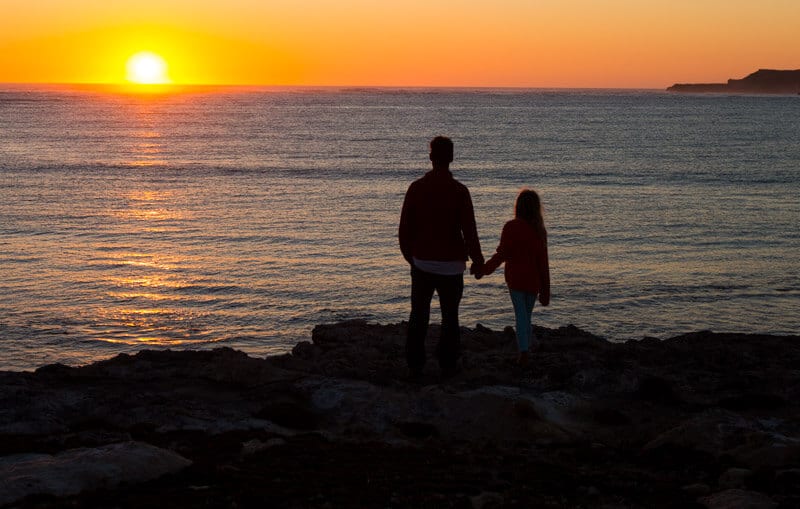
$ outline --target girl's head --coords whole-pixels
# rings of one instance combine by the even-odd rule
[[[517,198],[515,206],[515,216],[516,218],[525,220],[541,232],[545,232],[541,203],[539,196],[534,190],[525,189],[520,192]]]

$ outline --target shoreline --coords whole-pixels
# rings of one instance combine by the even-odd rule
[[[30,367],[18,369],[0,367],[0,373],[33,373],[40,369],[50,366],[62,366],[68,368],[77,369],[108,361],[122,355],[136,355],[142,352],[208,352],[222,348],[234,350],[253,358],[266,360],[288,354],[299,344],[308,341],[300,338],[292,347],[286,346],[285,351],[263,355],[261,351],[239,346],[231,346],[215,342],[197,344],[193,346],[169,345],[143,345],[138,349],[125,352],[110,353],[102,357],[98,357],[83,363],[45,362]],[[613,344],[637,343],[643,341],[652,341],[667,342],[677,340],[689,336],[707,335],[718,336],[764,337],[779,338],[797,338],[800,342],[800,335],[789,332],[720,332],[709,329],[700,329],[693,331],[665,337],[646,334],[636,337],[617,339],[594,333],[579,326],[569,324],[555,329],[550,327],[534,325],[534,329],[541,334],[551,334],[555,331],[566,330],[577,330],[582,334]],[[336,324],[351,323],[363,323],[369,326],[385,326],[379,322],[357,318],[342,320]],[[462,331],[489,330],[498,330],[479,322],[473,327],[461,326]],[[405,326],[406,320],[389,325],[394,326]],[[514,328],[510,325],[503,328],[507,331]],[[436,340],[429,337],[429,342]],[[430,327],[437,327],[434,323]]]
[[[361,507],[519,507],[523,506],[726,507],[792,507],[800,503],[796,487],[800,478],[800,337],[696,332],[661,341],[652,338],[615,344],[572,326],[537,330],[542,342],[529,367],[516,368],[513,330],[462,329],[462,372],[444,380],[431,357],[437,331],[433,325],[428,343],[429,359],[421,382],[408,380],[403,351],[404,325],[349,321],[315,327],[311,340],[298,343],[290,353],[259,359],[225,347],[207,351],[142,351],[75,368],[52,364],[30,372],[0,372],[0,506],[31,508],[79,506],[84,507],[196,506]]]

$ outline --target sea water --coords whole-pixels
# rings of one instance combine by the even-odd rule
[[[800,334],[800,96],[673,95],[660,91],[550,90],[194,88],[147,94],[107,88],[0,85],[0,369],[28,370],[47,363],[79,364],[147,348],[212,348],[225,345],[259,356],[289,351],[297,342],[309,339],[313,325],[348,319],[394,324],[408,318],[410,277],[397,243],[398,219],[406,187],[430,168],[427,143],[435,135],[449,135],[455,143],[454,176],[470,188],[484,255],[492,255],[519,189],[529,187],[541,192],[549,238],[553,303],[534,309],[534,322],[551,328],[571,324],[612,340],[671,336],[704,329],[725,332]],[[500,329],[513,324],[513,312],[501,271],[480,281],[467,276],[460,323]]]

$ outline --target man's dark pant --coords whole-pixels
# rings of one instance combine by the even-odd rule
[[[442,317],[441,334],[436,352],[440,367],[444,371],[455,370],[457,360],[460,355],[460,331],[458,317],[458,310],[464,287],[463,274],[453,275],[438,275],[425,272],[412,267],[411,311],[406,344],[406,352],[409,369],[413,372],[420,372],[425,364],[425,340],[429,323],[431,302],[434,291],[438,293]]]

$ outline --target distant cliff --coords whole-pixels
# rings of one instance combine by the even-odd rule
[[[683,84],[676,84],[667,88],[667,91],[682,93],[731,93],[754,94],[800,94],[800,70],[775,70],[761,69],[741,79],[729,79],[727,83]]]

